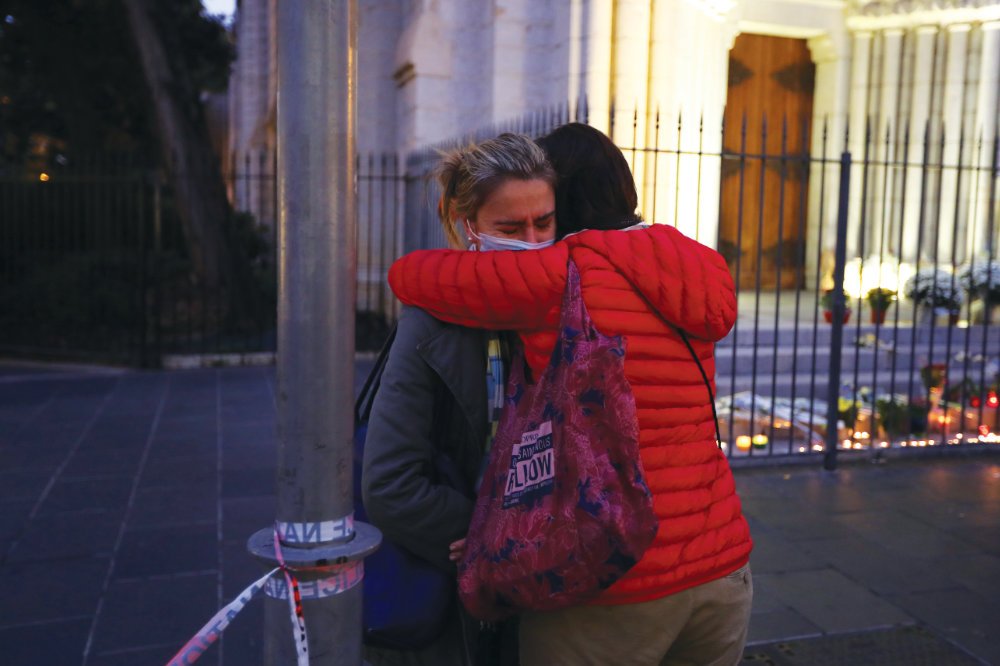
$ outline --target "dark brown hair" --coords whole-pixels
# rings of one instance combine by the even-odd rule
[[[630,168],[619,148],[601,131],[580,123],[570,123],[560,127],[538,140],[558,176],[555,192],[557,220],[557,239],[571,233],[591,228],[604,230],[625,228],[642,220],[636,213],[637,193]]]

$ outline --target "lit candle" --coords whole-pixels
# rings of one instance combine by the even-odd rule
[[[767,435],[763,434],[757,434],[752,437],[752,443],[753,447],[757,448],[761,448],[765,447],[768,443],[768,439]]]
[[[745,451],[749,450],[751,447],[751,437],[747,435],[738,435],[736,441],[736,446],[738,450]]]

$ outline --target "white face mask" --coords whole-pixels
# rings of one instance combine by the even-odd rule
[[[478,246],[474,243],[470,244],[469,249],[475,251],[528,250],[539,250],[550,246],[554,243],[554,239],[538,242],[532,242],[516,239],[497,237],[486,234],[478,234],[473,230],[468,220],[464,220],[469,236],[479,242]]]

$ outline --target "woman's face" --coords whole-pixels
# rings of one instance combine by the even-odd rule
[[[495,237],[536,243],[554,239],[556,234],[554,192],[552,186],[545,181],[539,179],[531,180],[511,179],[502,182],[484,201],[477,212],[475,219],[468,221],[474,232]],[[472,236],[470,242],[478,245],[478,241]]]

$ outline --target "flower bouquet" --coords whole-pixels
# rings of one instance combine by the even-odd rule
[[[955,276],[950,272],[942,269],[928,268],[919,271],[908,280],[904,287],[904,295],[918,305],[936,313],[948,314],[954,321],[957,317],[964,299],[963,293]]]
[[[994,303],[1000,302],[1000,261],[973,260],[973,262],[964,266],[957,274],[959,283],[971,298],[979,297]]]
[[[989,261],[980,259],[966,265],[959,271],[958,276],[959,282],[972,301],[978,300],[981,308],[972,315],[978,321],[990,321],[996,306],[1000,305],[1000,262],[991,260]]]

